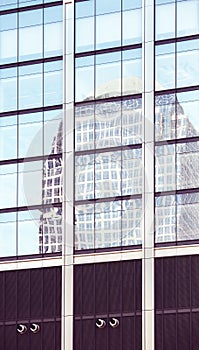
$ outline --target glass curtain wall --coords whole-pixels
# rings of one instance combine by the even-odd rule
[[[32,1],[18,0],[1,1],[0,8],[0,194],[0,258],[6,257],[38,254],[55,253],[61,252],[61,244],[62,238],[61,234],[62,170],[62,2],[36,0]]]
[[[155,200],[156,208],[156,232],[155,239],[156,243],[165,243],[172,242],[176,244],[189,240],[199,240],[199,234],[198,224],[199,202],[198,174],[199,170],[199,121],[198,117],[199,109],[199,24],[198,20],[199,4],[197,0],[181,1],[169,1],[156,0],[155,17],[156,38],[155,53],[156,66],[155,73],[155,106],[156,172],[155,184],[156,196]]]
[[[75,7],[75,251],[97,251],[104,249],[125,249],[129,246],[140,246],[142,242],[141,237],[142,191],[142,43],[141,1],[131,1],[121,0],[111,1],[93,0],[81,1],[75,0]]]

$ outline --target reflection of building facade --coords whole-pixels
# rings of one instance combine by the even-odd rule
[[[61,252],[62,248],[62,211],[61,207],[52,206],[54,204],[62,202],[63,184],[63,168],[62,155],[54,158],[51,156],[58,154],[62,154],[63,127],[61,122],[60,122],[57,134],[54,138],[51,153],[49,157],[45,162],[43,173],[42,192],[43,201],[44,207],[47,203],[47,205],[52,204],[51,207],[46,207],[43,211],[41,217],[41,221],[39,229],[39,248],[40,252],[48,253]]]

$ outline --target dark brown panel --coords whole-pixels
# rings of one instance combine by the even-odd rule
[[[192,256],[191,259],[191,291],[192,307],[199,307],[199,272],[198,274],[199,268],[199,256]]]
[[[164,321],[163,339],[163,350],[177,350],[176,343],[177,338],[176,329],[176,314],[168,315],[170,314],[166,314],[165,313],[163,323]],[[159,350],[158,348],[157,350]]]
[[[194,350],[198,350],[199,346],[199,313],[192,313],[192,348],[190,349]]]
[[[61,317],[61,303],[62,297],[61,299],[62,291],[62,271],[61,267],[57,267],[56,270],[56,317]]]
[[[4,349],[4,326],[2,325],[0,325],[0,349]]]
[[[56,322],[55,325],[55,350],[61,350],[61,322]]]
[[[184,350],[190,349],[190,315],[189,313],[185,314],[182,314],[178,313],[177,318],[177,349]]]
[[[142,311],[142,264],[141,260],[135,260],[135,290],[136,310]]]
[[[5,301],[4,297],[5,297],[4,291],[5,287],[4,284],[5,274],[4,272],[0,272],[0,319],[2,322],[5,318],[4,311],[5,305]]]
[[[108,349],[108,331],[110,332],[109,330],[108,321],[106,318],[105,320],[107,323],[106,327],[102,329],[95,327],[95,350],[107,350],[112,348],[110,346]]]
[[[135,266],[134,262],[130,261],[126,261],[122,263],[122,308],[123,312],[134,312],[135,310]]]
[[[189,307],[190,307],[190,277],[191,279],[190,272],[190,257],[178,257],[177,260],[177,304],[178,308]]]
[[[17,316],[17,275],[16,271],[10,271],[5,273],[5,320],[16,320]]]
[[[81,315],[82,313],[82,267],[81,265],[77,265],[75,266],[74,267],[74,315]]]
[[[82,323],[82,343],[81,350],[94,350],[95,348],[95,338],[94,340],[95,332],[95,324],[94,320],[84,320]],[[75,350],[80,350],[78,349],[77,349]]]
[[[122,271],[121,266],[121,262],[116,262],[112,263],[109,263],[108,266],[108,312],[111,313],[116,313],[121,312],[121,299],[122,293],[121,295],[122,287],[122,278],[121,273]]]
[[[116,328],[111,328],[109,325],[108,342],[108,349],[120,350],[121,348],[121,328],[122,326],[120,318],[120,323],[118,327]],[[103,349],[103,348],[104,347],[100,348]]]
[[[39,324],[41,328],[40,327],[40,332],[36,334],[33,334],[31,331],[29,336],[30,338],[30,350],[43,350],[42,345],[42,337],[43,325],[41,323],[37,323]],[[53,348],[51,349],[53,350]],[[59,348],[57,349],[59,350]],[[27,348],[26,350],[28,350]]]
[[[155,259],[155,309],[158,310],[162,309],[163,305],[162,302],[163,304],[163,259]]]
[[[23,334],[19,334],[15,332],[17,340],[17,347],[16,349],[19,350],[25,350],[30,349],[30,339],[29,328],[26,333],[22,335]],[[16,348],[12,348],[12,350],[16,350],[14,349]]]
[[[55,268],[47,268],[43,269],[43,317],[54,317],[55,315],[55,300],[56,296],[55,292],[56,284]]]
[[[6,325],[4,329],[4,335],[5,337],[4,342],[4,346],[3,350],[16,350],[17,348],[17,336],[21,336],[16,333],[16,325]]]
[[[135,350],[142,350],[142,320],[141,316],[136,316],[135,319]]]
[[[176,308],[176,293],[177,295],[176,284],[177,279],[176,272],[176,258],[168,258],[163,260],[163,305],[165,309],[172,308]]]
[[[33,269],[31,270],[30,271],[30,312],[31,318],[40,318],[42,315],[42,302],[43,286],[42,288],[43,283],[42,279],[43,273],[42,269]]]
[[[89,314],[93,315],[94,313],[94,289],[95,291],[94,284],[94,266],[93,264],[89,264],[87,265],[83,265],[82,270],[82,281],[83,285],[82,294],[82,313],[85,315],[89,315]]]
[[[107,264],[105,263],[101,263],[99,264],[95,264],[95,310],[96,314],[107,314],[107,285],[108,281],[107,268]]]
[[[155,349],[158,350],[162,350],[163,348],[163,319],[162,315],[156,315],[155,318]]]
[[[55,338],[55,323],[53,322],[46,322],[41,325],[42,327],[42,350],[58,350],[56,349]]]
[[[135,318],[133,317],[123,317],[122,322],[122,350],[127,350],[131,349],[132,350],[136,350],[134,345],[135,341]]]
[[[80,350],[81,348],[81,334],[82,336],[81,328],[82,324],[81,320],[75,320],[74,325],[74,334],[73,338],[74,346],[74,350]]]
[[[22,319],[26,319],[29,318],[30,314],[30,271],[28,270],[22,270],[17,272],[17,314],[18,320]]]

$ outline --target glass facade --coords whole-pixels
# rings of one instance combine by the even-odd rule
[[[63,74],[62,63],[62,3],[50,1],[17,1],[1,1],[0,10],[0,143],[0,189],[1,193],[0,206],[0,257],[29,255],[61,252],[62,234],[61,206],[62,198],[62,87]]]
[[[155,114],[155,186],[156,196],[155,200],[156,208],[155,223],[156,221],[155,243],[170,242],[176,243],[183,241],[198,239],[198,195],[199,129],[198,118],[199,102],[199,84],[198,75],[199,63],[198,36],[199,32],[198,17],[199,6],[198,1],[161,1],[157,0],[155,10],[155,23],[156,27],[155,40]],[[166,20],[169,15],[170,21]]]
[[[142,189],[142,54],[142,39],[141,2],[116,1],[110,2],[95,0],[97,1],[75,1],[75,8],[75,244],[75,251],[111,248],[120,249],[123,247],[141,245]]]

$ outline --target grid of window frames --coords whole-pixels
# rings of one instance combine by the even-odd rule
[[[199,121],[198,117],[199,109],[199,24],[198,20],[199,4],[197,0],[182,1],[162,0],[156,0],[155,19],[156,44],[155,49],[155,77],[156,83],[155,106],[156,170],[155,188],[156,192],[155,202],[156,206],[156,226],[155,243],[160,244],[180,244],[184,241],[199,240],[198,218],[199,208],[199,191],[198,184],[199,162]]]
[[[142,186],[142,101],[141,97],[142,89],[142,38],[141,1],[118,0],[112,1],[98,0],[75,1],[75,251],[93,251],[103,249],[125,249],[129,246],[141,246]]]
[[[49,253],[60,253],[62,237],[61,227],[62,175],[62,26],[62,1],[20,0],[2,0],[0,6],[0,138],[1,142],[0,153],[0,242],[0,258]]]

